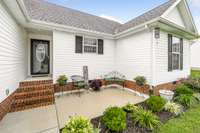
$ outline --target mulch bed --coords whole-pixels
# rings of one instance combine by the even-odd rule
[[[116,132],[119,133],[151,133],[152,131],[145,128],[143,128],[136,124],[135,126],[133,123],[131,117],[131,113],[126,113],[126,128],[125,130],[121,132]],[[108,128],[106,128],[103,124],[102,125],[100,121],[101,121],[102,116],[101,116],[91,119],[91,122],[95,128],[100,128],[101,130],[101,132],[99,133],[117,133],[115,132],[109,131]],[[164,123],[168,121],[170,119],[174,117],[175,116],[171,113],[163,110],[164,111],[161,111],[155,114],[161,119],[159,120],[163,123]],[[147,105],[143,102],[135,105],[143,107],[146,111],[148,109]],[[62,130],[63,129],[59,130],[62,131]]]
[[[134,125],[131,119],[131,113],[127,113],[126,116],[126,120],[127,126],[125,130],[121,132],[118,133],[151,133],[152,131],[145,128],[139,127],[139,125]],[[109,131],[103,124],[99,124],[101,120],[101,116],[99,117],[93,118],[91,121],[91,122],[95,128],[99,127],[101,129],[101,133],[117,133],[115,132]],[[164,111],[161,111],[155,114],[161,119],[159,120],[163,123],[164,123],[170,119],[174,117],[175,116],[171,113],[163,110]],[[145,109],[149,109],[148,108],[145,103],[140,103],[136,105],[141,106]]]

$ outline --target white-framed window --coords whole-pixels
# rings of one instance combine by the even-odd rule
[[[174,37],[173,35],[172,40],[172,70],[180,70],[180,62],[181,58],[180,60],[181,54],[181,47],[180,43],[181,45],[180,38]]]
[[[88,37],[83,37],[83,52],[86,53],[97,53],[98,51],[98,42],[96,38]]]

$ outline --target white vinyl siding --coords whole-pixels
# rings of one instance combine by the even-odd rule
[[[65,32],[54,31],[53,34],[53,75],[54,83],[60,74],[61,75],[66,74],[69,78],[70,80],[70,76],[75,75],[83,75],[83,70],[82,70],[84,65],[88,66],[89,75],[89,79],[101,78],[106,74],[114,70],[114,62],[115,44],[113,40],[110,40],[104,39],[104,55],[85,53],[77,54],[73,51],[75,51],[75,36],[76,35]]]
[[[155,59],[154,80],[153,85],[157,85],[159,84],[166,83],[170,82],[175,81],[181,78],[184,78],[190,75],[190,44],[188,40],[184,39],[183,40],[183,70],[174,70],[170,72],[168,72],[168,33],[161,31],[160,39],[159,39],[156,41],[153,42],[158,42],[153,44],[155,47],[154,52],[155,50]]]
[[[176,6],[166,17],[166,19],[180,26],[185,27],[185,25],[181,14],[180,13],[178,8]]]
[[[132,80],[137,76],[145,76],[147,79],[149,84],[151,81],[151,40],[152,32],[148,31],[150,30],[144,30],[146,31],[139,32],[135,34],[128,37],[117,40],[116,45],[116,54],[115,61],[117,68],[117,70],[121,73],[125,75],[128,80]]]
[[[199,60],[200,56],[200,40],[198,40],[198,41],[193,44],[192,43],[191,50],[191,66],[192,68],[200,70],[200,58]]]
[[[26,47],[26,34],[24,29],[20,27],[9,13],[2,2],[1,0],[0,2],[0,52],[0,80],[0,102],[4,100],[7,96],[6,95],[6,89],[9,89],[10,93],[10,94],[17,89],[18,85],[20,81],[24,80],[27,75],[27,62]]]

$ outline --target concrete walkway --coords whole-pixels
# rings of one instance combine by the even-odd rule
[[[28,110],[24,111],[16,112],[7,114],[0,123],[0,132],[3,133],[59,133],[58,126],[57,117],[56,112],[55,105],[49,105],[51,106],[42,107]]]
[[[75,94],[67,94],[62,96],[56,97],[56,104],[44,107],[29,110],[7,114],[5,118],[0,122],[0,132],[3,133],[59,133],[59,128],[63,128],[67,121],[68,121],[70,116],[79,115],[84,116],[89,118],[93,118],[101,115],[106,108],[110,106],[122,106],[129,102],[135,104],[144,101],[143,97],[136,96],[134,93],[124,90],[113,88],[108,88],[110,89],[105,89],[99,92],[84,91],[81,95]]]

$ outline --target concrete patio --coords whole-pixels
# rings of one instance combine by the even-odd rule
[[[19,112],[10,113],[6,115],[4,119],[0,122],[0,132],[3,133],[44,133],[59,133],[58,126],[57,117],[56,112],[55,105],[49,105],[51,106],[42,107],[28,110]]]
[[[93,118],[98,116],[102,114],[105,109],[110,106],[121,106],[129,102],[135,104],[143,101],[145,99],[142,97],[140,97],[129,91],[113,88],[108,88],[110,89],[105,89],[99,92],[86,91],[80,94],[66,94],[55,98],[55,105],[52,105],[44,107],[23,111],[20,112],[10,113],[0,122],[0,131],[3,133],[16,133],[16,131],[20,133],[59,133],[59,129],[64,127],[70,116],[78,115],[82,115],[89,118]]]

